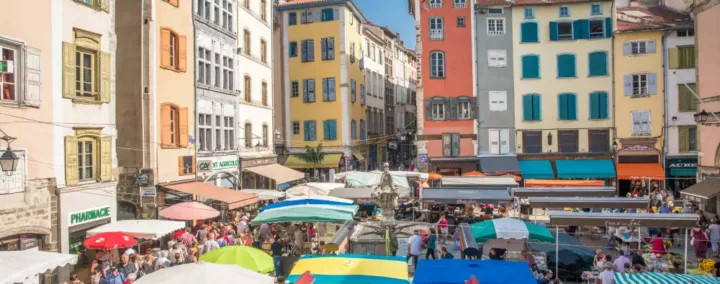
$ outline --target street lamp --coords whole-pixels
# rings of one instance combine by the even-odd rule
[[[257,152],[258,150],[258,152],[262,150],[262,144],[258,141],[258,142],[255,146]]]
[[[0,140],[6,141],[7,145],[6,151],[0,156],[0,169],[8,175],[12,175],[16,169],[19,161],[19,157],[14,154],[10,146],[11,142],[15,140],[16,138],[7,135],[0,130],[5,135],[0,138]]]
[[[705,124],[703,123],[707,122],[709,115],[710,114],[703,109],[702,111],[693,115],[694,117],[695,122],[698,123]]]
[[[613,152],[617,152],[618,150],[618,144],[615,140],[612,145]]]

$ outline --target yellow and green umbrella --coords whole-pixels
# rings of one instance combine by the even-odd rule
[[[265,252],[250,246],[227,246],[222,248],[216,249],[200,257],[200,261],[217,264],[233,264],[254,271],[261,273],[268,273],[274,270],[274,265],[273,258]]]

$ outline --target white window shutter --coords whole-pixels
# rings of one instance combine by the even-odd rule
[[[505,67],[507,66],[507,62],[506,57],[507,59],[507,54],[506,50],[500,50],[498,53],[498,64],[496,64],[500,67]]]
[[[506,154],[510,152],[509,135],[509,129],[504,129],[500,130],[500,140],[499,138],[500,144],[500,154]]]
[[[23,103],[28,106],[40,107],[41,99],[41,52],[39,49],[31,48],[27,48],[26,59],[25,61],[26,65],[25,88]]]
[[[631,113],[632,127],[632,132],[633,134],[637,134],[641,133],[641,116],[640,118],[641,113],[637,112],[633,112]]]
[[[489,150],[491,154],[500,154],[500,135],[499,130],[489,130]]]
[[[644,129],[643,129],[645,134],[651,134],[650,123],[650,112],[648,111],[642,113],[643,115],[643,125]]]
[[[507,93],[506,91],[502,91],[497,93],[498,109],[500,111],[506,111],[507,109]]]

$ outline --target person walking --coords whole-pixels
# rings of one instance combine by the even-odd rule
[[[419,236],[419,231],[415,229],[413,236],[409,238],[408,243],[408,251],[407,260],[410,260],[412,258],[414,268],[415,267],[417,267],[419,257],[421,253],[422,241],[422,237]]]
[[[275,269],[275,274],[276,278],[283,276],[281,264],[282,252],[282,245],[281,245],[278,237],[275,237],[272,244],[270,246],[274,263]]]
[[[713,257],[717,257],[718,255],[718,244],[720,241],[720,219],[716,220],[714,220],[708,229],[710,237],[710,241],[712,250]]]
[[[440,220],[438,222],[438,226],[440,230],[442,242],[443,245],[447,244],[446,243],[446,241],[449,236],[448,231],[448,222],[445,216],[445,214],[441,214],[440,216]]]
[[[436,232],[434,228],[430,228],[430,235],[428,241],[426,254],[425,255],[426,259],[430,259],[431,256],[433,258],[431,259],[436,259],[435,250],[436,250],[437,240],[437,236]]]
[[[700,261],[706,257],[707,251],[707,238],[704,231],[698,226],[696,226],[691,233],[693,240],[693,245],[695,254],[698,261]]]

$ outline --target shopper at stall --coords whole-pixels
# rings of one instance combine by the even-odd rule
[[[409,238],[407,252],[408,250],[407,260],[410,260],[412,258],[413,263],[412,263],[415,268],[417,267],[418,262],[421,251],[422,244],[423,242],[418,230],[414,230],[414,235]]]
[[[191,234],[191,229],[190,227],[186,227],[184,230],[184,232],[178,239],[181,243],[189,247],[193,245],[197,240],[194,235]]]
[[[449,252],[448,251],[446,247],[441,247],[440,254],[440,258],[443,259],[454,259],[454,255]]]
[[[128,254],[124,253],[120,256],[120,262],[117,266],[118,271],[123,275],[128,275],[132,273],[136,273],[138,270],[137,264],[135,262],[131,262],[130,260],[130,256]]]
[[[639,265],[643,267],[647,266],[646,265],[644,258],[642,257],[642,253],[643,253],[641,249],[638,249],[632,252],[631,260],[631,264],[634,266]]]
[[[531,269],[531,270],[535,271],[537,268],[536,264],[535,263],[535,259],[533,255],[531,254],[526,250],[522,250],[521,253],[525,260],[528,264]]]
[[[623,272],[625,268],[625,265],[631,263],[630,259],[626,256],[624,251],[620,250],[619,252],[618,250],[619,256],[619,257],[615,259],[614,264],[616,273],[617,272]]]
[[[155,263],[157,259],[155,258],[153,254],[149,253],[148,252],[145,256],[144,261],[141,268],[142,272],[147,275],[155,271]]]
[[[270,246],[275,268],[275,277],[279,277],[283,275],[282,271],[281,262],[282,254],[283,256],[282,250],[282,246],[278,237],[275,237],[272,244]]]
[[[437,236],[436,232],[434,228],[430,228],[430,235],[428,239],[426,254],[425,255],[426,259],[430,259],[431,256],[433,258],[431,259],[436,259],[435,250],[436,250]]]
[[[714,220],[710,226],[708,228],[713,257],[718,257],[718,244],[720,241],[720,219],[718,220]]]
[[[449,237],[448,230],[449,232],[448,226],[448,222],[445,216],[445,214],[441,214],[438,222],[438,226],[440,230],[441,238],[443,246],[444,245]]]
[[[207,238],[207,229],[205,224],[199,224],[197,229],[195,237],[196,237],[196,240],[200,240],[206,238]]]
[[[698,226],[696,226],[691,233],[693,240],[693,245],[696,258],[700,260],[705,258],[707,253],[707,238],[704,231]]]
[[[101,279],[99,283],[102,284],[122,284],[126,281],[125,275],[119,272],[117,267],[111,267],[107,270],[106,270],[104,275]]]
[[[244,232],[242,234],[240,238],[242,241],[241,240],[242,245],[247,246],[252,246],[254,241],[253,238],[252,234],[250,233],[249,229],[246,228]]]

